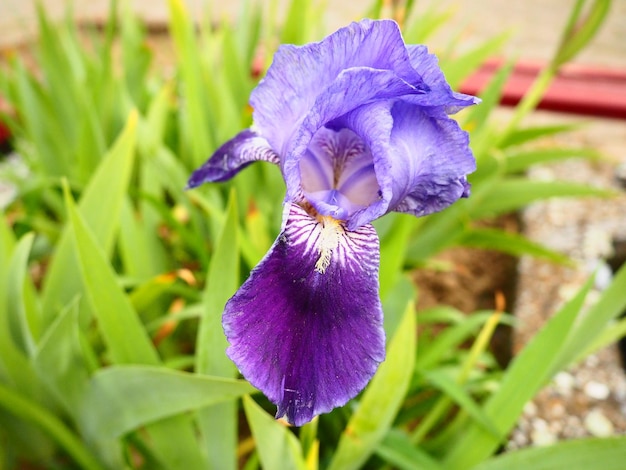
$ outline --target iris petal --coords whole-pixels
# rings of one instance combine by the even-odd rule
[[[322,127],[315,135],[300,162],[299,168],[304,195],[320,214],[346,220],[355,212],[368,206],[379,197],[379,186],[375,176],[372,155],[362,139],[349,129],[333,130]]]
[[[193,188],[207,182],[219,182],[227,180],[231,178],[248,165],[255,161],[266,161],[277,164],[279,163],[279,157],[269,146],[266,139],[262,137],[250,129],[246,129],[224,144],[200,167],[193,172],[188,182],[187,188]]]
[[[461,129],[456,121],[447,117],[442,110],[438,117],[426,113],[418,107],[399,102],[391,109],[394,122],[390,143],[398,157],[393,161],[398,163],[392,170],[396,187],[391,205],[392,210],[410,213],[416,216],[423,216],[442,210],[460,198],[468,196],[469,190],[466,175],[473,172],[476,166],[469,144],[468,134]]]
[[[439,66],[437,57],[433,54],[428,53],[427,47],[423,45],[406,45],[412,66],[422,77],[430,89],[430,93],[410,97],[406,100],[421,106],[438,107],[443,107],[447,114],[453,114],[463,108],[471,105],[478,104],[481,100],[476,97],[456,92],[452,90]]]
[[[319,42],[300,46],[284,45],[279,48],[265,77],[251,95],[250,102],[254,109],[254,123],[276,151],[283,155],[290,153],[286,147],[292,140],[296,131],[317,103],[329,103],[328,98],[320,98],[342,74],[344,75],[329,93],[334,96],[332,102],[342,106],[351,105],[353,109],[366,101],[359,101],[358,93],[385,92],[386,88],[394,88],[395,94],[426,89],[422,79],[412,66],[397,23],[389,20],[376,21],[364,20],[341,29]],[[357,82],[366,70],[385,72],[385,80],[374,74],[367,77],[367,86],[358,86]],[[325,122],[322,117],[310,126],[318,126],[309,132],[314,132]],[[347,91],[352,92],[355,96],[342,96]],[[351,69],[360,69],[355,76]],[[386,82],[381,87],[378,82]],[[321,112],[313,112],[314,117]]]
[[[320,220],[311,217],[298,205],[288,204],[285,211],[283,229],[271,249],[240,289],[227,303],[223,318],[225,333],[230,344],[227,353],[247,379],[278,406],[277,417],[285,416],[291,424],[302,425],[317,415],[343,405],[357,394],[367,383],[384,357],[384,331],[382,327],[382,311],[378,293],[379,246],[375,229],[368,224],[353,232],[348,232],[339,221],[328,218]]]

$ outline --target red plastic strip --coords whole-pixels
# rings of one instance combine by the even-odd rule
[[[611,69],[595,68],[577,65],[570,65],[563,68],[554,80],[541,101],[538,107],[542,109],[576,114],[619,119],[626,119],[626,71]],[[533,62],[519,62],[515,66],[504,88],[501,100],[501,105],[514,106],[520,101],[537,76],[544,64]],[[499,68],[503,66],[503,61],[494,59],[487,62],[461,85],[461,92],[471,94],[479,94],[484,88]]]

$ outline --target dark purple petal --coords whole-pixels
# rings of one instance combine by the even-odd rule
[[[200,167],[193,172],[188,182],[187,189],[193,188],[207,182],[219,182],[227,180],[231,178],[248,165],[255,161],[266,161],[277,164],[279,163],[279,157],[271,148],[266,140],[250,129],[246,129],[224,144]]]
[[[408,45],[407,48],[412,66],[422,77],[430,89],[430,93],[425,94],[408,98],[407,101],[421,106],[438,107],[443,107],[447,114],[452,114],[465,107],[479,103],[481,100],[473,96],[452,91],[438,63],[437,57],[433,54],[428,53],[427,47],[423,45]]]
[[[392,115],[394,123],[390,144],[396,156],[393,160],[391,171],[393,175],[394,195],[390,205],[391,210],[410,213],[416,216],[423,216],[442,210],[460,198],[469,195],[469,187],[466,176],[475,170],[476,164],[469,146],[468,134],[460,128],[457,122],[442,113],[438,116],[427,114],[417,107],[399,101],[392,108]]]
[[[379,244],[376,233],[371,225],[362,226],[357,232],[348,232],[338,221],[328,218],[319,221],[309,215],[299,205],[289,204],[285,209],[283,230],[268,253],[240,289],[227,303],[223,318],[224,329],[230,345],[227,352],[247,380],[262,391],[270,400],[278,405],[277,417],[285,416],[289,422],[298,426],[310,421],[314,416],[342,405],[359,393],[371,378],[384,357],[384,331],[382,327],[382,311],[378,293]]]
[[[387,71],[389,77],[394,76],[393,87],[401,87],[403,93],[409,90],[425,90],[422,78],[412,67],[398,25],[390,20],[378,21],[364,20],[341,29],[319,42],[301,46],[285,45],[280,47],[266,76],[252,93],[250,101],[254,109],[254,122],[260,132],[280,155],[288,154],[286,146],[306,117],[310,113],[319,97],[331,86],[340,75],[354,68]],[[336,92],[330,92],[334,99],[341,98],[342,106],[350,105],[354,108],[364,103],[356,98],[358,90],[346,87],[350,85],[358,86],[355,79],[347,77],[340,80],[345,86],[336,86]],[[374,85],[364,87],[371,93]],[[337,93],[348,93],[352,96],[341,96]],[[362,77],[358,72],[356,79]]]

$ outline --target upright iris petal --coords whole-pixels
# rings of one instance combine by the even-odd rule
[[[379,198],[380,189],[375,173],[372,155],[367,145],[357,134],[345,128],[337,132],[323,127],[315,135],[299,163],[304,196],[319,213],[344,220],[360,209],[366,208]]]
[[[229,179],[252,162],[265,161],[279,165],[286,183],[282,229],[270,250],[225,307],[222,324],[230,346],[226,352],[246,378],[278,406],[277,417],[285,416],[289,422],[300,426],[319,414],[345,404],[369,382],[386,352],[378,285],[379,249],[377,234],[369,222],[393,210],[419,216],[439,211],[470,193],[467,175],[476,169],[466,134],[448,114],[478,102],[476,98],[451,91],[434,57],[422,46],[405,46],[396,22],[363,20],[343,28],[320,42],[301,46],[281,46],[268,73],[251,95],[255,124],[220,147],[190,178],[188,187]]]

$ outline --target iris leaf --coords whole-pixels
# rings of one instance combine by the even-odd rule
[[[406,308],[403,320],[389,346],[386,360],[380,365],[379,369],[363,394],[358,407],[350,419],[340,439],[339,444],[329,466],[329,470],[346,470],[360,468],[371,455],[390,429],[394,419],[399,410],[409,385],[414,366],[417,335],[413,302],[410,302]]]
[[[510,36],[507,32],[486,41],[477,47],[462,55],[450,60],[442,61],[441,66],[448,82],[453,89],[458,89],[464,79],[468,77],[473,72],[488,58],[498,53]]]
[[[609,322],[616,318],[626,310],[626,297],[624,293],[626,290],[626,264],[616,273],[611,284],[603,293],[601,297],[589,310],[586,314],[575,327],[563,348],[559,351],[554,372],[571,364],[574,360],[579,358],[580,352],[586,350],[593,341],[598,337]]]
[[[427,453],[420,448],[415,446],[411,443],[408,435],[397,429],[391,429],[384,439],[378,446],[375,453],[395,468],[403,470],[443,470],[443,467]]]
[[[8,321],[8,327],[14,342],[26,357],[33,355],[35,344],[35,340],[32,329],[39,330],[39,317],[32,307],[35,294],[30,279],[27,275],[28,259],[34,239],[34,234],[30,233],[20,239],[14,251],[9,268],[9,273],[6,294],[6,313]],[[27,291],[29,285],[31,289]],[[29,294],[31,298],[27,299]]]
[[[506,159],[506,171],[509,173],[523,172],[533,165],[553,162],[571,158],[585,158],[593,160],[601,159],[601,155],[597,150],[590,148],[557,148],[551,147],[549,148],[534,150],[528,150],[516,153],[509,154]]]
[[[202,79],[203,73],[200,62],[197,58],[201,56],[195,34],[195,26],[191,20],[183,2],[179,0],[168,0],[168,5],[170,21],[170,31],[175,47],[182,84],[181,93],[185,101],[185,106],[181,109],[180,118],[180,131],[182,138],[181,142],[183,159],[191,166],[196,167],[201,165],[210,153],[211,149],[215,147],[213,138],[214,126],[210,124],[217,121],[209,116],[210,110],[207,100],[206,91]]]
[[[39,344],[33,359],[33,366],[41,382],[45,384],[57,401],[62,404],[69,415],[76,419],[78,410],[75,405],[82,399],[89,377],[89,372],[82,352],[79,335],[78,312],[78,302],[72,302],[65,310],[61,312],[49,328]]]
[[[303,470],[307,468],[303,457],[300,443],[287,427],[280,422],[275,420],[270,416],[248,396],[243,396],[244,408],[249,425],[256,444],[256,448],[263,468],[289,470]]]
[[[498,391],[488,399],[484,406],[484,411],[503,436],[508,433],[517,420],[524,406],[548,380],[555,371],[554,368],[559,352],[565,343],[582,307],[585,297],[591,286],[590,280],[571,301],[556,313],[516,357],[505,373]],[[448,447],[444,460],[444,467],[452,470],[470,468],[490,456],[500,443],[500,440],[487,431],[479,423],[471,423],[468,428],[463,429]]]
[[[160,361],[157,353],[130,302],[119,286],[114,272],[107,260],[101,247],[76,208],[67,191],[66,197],[85,289],[111,357],[114,362],[120,364],[138,363],[142,364],[157,365]],[[188,420],[181,416],[153,424],[149,430],[162,460],[171,464],[175,462],[190,468],[203,464],[203,459],[195,442],[194,430]],[[81,416],[86,417],[91,413],[110,413],[111,402],[105,400],[93,404],[94,406],[81,410]],[[95,428],[90,428],[88,435],[100,446],[112,446],[110,439]],[[147,388],[142,391],[144,399],[149,389],[151,394],[155,391]]]
[[[626,437],[622,436],[617,437],[580,439],[562,442],[546,447],[533,447],[505,453],[497,457],[488,460],[472,468],[472,470],[515,470],[538,469],[554,469],[585,470],[592,468],[597,468],[605,470],[622,470],[626,459]]]
[[[120,212],[133,168],[137,121],[138,117],[136,113],[131,113],[125,128],[92,177],[79,202],[79,209],[81,216],[107,254],[111,251],[119,224]],[[50,324],[59,310],[67,305],[82,288],[77,261],[72,246],[71,235],[66,227],[56,247],[54,256],[46,274],[43,291],[43,303],[44,327]]]
[[[564,181],[553,181],[549,182],[539,181],[532,181],[520,178],[511,178],[498,182],[490,188],[486,188],[487,192],[472,200],[471,216],[476,219],[489,216],[494,216],[516,210],[532,202],[553,197],[582,197],[587,196],[608,197],[614,194],[609,190],[596,188],[586,185]],[[478,190],[475,195],[479,195]]]
[[[221,326],[221,319],[225,303],[238,287],[239,281],[239,255],[237,235],[238,225],[236,192],[232,191],[226,216],[221,235],[216,244],[209,266],[203,301],[204,306],[196,343],[196,373],[235,379],[237,372],[235,366],[224,353],[228,345]],[[237,441],[237,404],[235,400],[205,408],[198,413],[198,419],[210,465],[217,469],[236,469],[237,465],[236,455]],[[219,427],[214,425],[220,423]]]
[[[514,130],[514,131],[507,135],[507,137],[499,143],[500,148],[504,149],[507,148],[517,146],[545,137],[547,137],[566,132],[573,131],[581,127],[581,123],[569,123],[567,124],[561,124],[541,126],[536,126]]]
[[[254,387],[243,381],[179,372],[156,367],[130,365],[108,367],[99,371],[92,377],[82,404],[83,426],[89,431],[108,438],[118,437],[132,430],[163,418],[198,409],[255,391]],[[173,434],[169,437],[175,440]]]
[[[566,256],[532,241],[522,235],[497,229],[483,228],[471,228],[465,232],[459,244],[465,246],[490,250],[496,250],[516,256],[529,255],[566,265],[572,265],[573,261]]]

